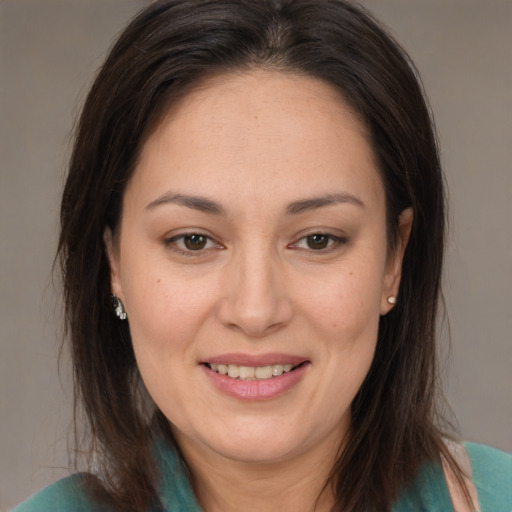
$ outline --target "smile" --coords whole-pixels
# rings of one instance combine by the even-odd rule
[[[238,400],[249,401],[262,401],[276,399],[298,385],[308,372],[311,362],[298,357],[280,355],[276,357],[253,357],[237,356],[231,357],[213,358],[214,361],[204,362],[200,365],[209,381],[223,394]],[[275,364],[267,364],[271,362]]]
[[[283,375],[296,369],[299,365],[289,364],[278,364],[262,366],[242,366],[234,364],[225,364],[207,363],[206,366],[214,372],[230,377],[230,378],[245,381],[262,380],[266,380]]]

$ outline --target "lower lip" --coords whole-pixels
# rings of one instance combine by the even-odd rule
[[[296,385],[305,374],[310,363],[304,363],[299,367],[292,371],[283,373],[282,375],[268,379],[246,381],[232,378],[213,371],[206,366],[203,366],[205,373],[218,390],[226,394],[239,400],[256,401],[270,400],[278,397],[286,392]]]

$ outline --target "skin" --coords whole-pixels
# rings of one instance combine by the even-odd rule
[[[386,238],[384,189],[364,127],[332,86],[309,77],[255,69],[249,73],[226,75],[210,79],[174,105],[148,138],[124,196],[120,227],[113,236],[107,231],[105,237],[111,268],[112,291],[122,300],[126,309],[139,370],[150,394],[171,423],[174,434],[192,470],[194,488],[202,507],[207,511],[256,510],[312,511],[328,509],[334,500],[330,491],[321,492],[350,424],[350,405],[369,369],[375,349],[379,318],[393,307],[386,299],[398,293],[402,256],[411,229],[412,213],[406,209],[399,218],[399,243],[391,254]],[[255,355],[277,353],[299,356],[309,362],[300,381],[291,388],[273,399],[256,401],[235,399],[214,387],[201,363],[212,357],[232,353]],[[165,194],[201,196],[220,205],[223,213],[202,212],[193,207],[161,199]],[[353,199],[290,213],[291,202],[337,194]],[[201,250],[188,250],[182,235],[197,233],[209,238]],[[318,233],[326,235],[327,247],[319,248],[306,237]]]

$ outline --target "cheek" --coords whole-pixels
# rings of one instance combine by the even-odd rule
[[[383,274],[380,270],[380,265],[362,265],[354,264],[337,272],[333,272],[323,280],[316,279],[306,285],[301,292],[303,307],[310,312],[309,316],[315,318],[319,326],[335,335],[343,333],[345,341],[356,338],[370,327],[371,332],[375,332],[379,320],[383,278]]]
[[[214,284],[208,279],[189,279],[172,267],[166,258],[154,253],[154,248],[144,247],[139,251],[135,248],[130,252],[126,251],[121,268],[121,278],[124,302],[128,314],[131,334],[135,351],[145,358],[154,357],[157,361],[159,356],[167,358],[186,349],[187,344],[204,322],[211,308]],[[170,345],[173,350],[169,350]]]
[[[198,404],[201,399],[182,385],[190,378],[191,368],[197,365],[197,341],[201,336],[200,331],[206,323],[211,304],[211,293],[207,292],[207,283],[202,283],[200,292],[190,283],[185,282],[177,276],[166,276],[154,269],[152,273],[133,281],[126,286],[127,306],[132,343],[140,374],[149,393],[155,402],[165,413],[168,417],[179,423],[183,421],[183,411],[187,410],[188,404]]]
[[[377,272],[359,273],[355,268],[326,285],[323,293],[317,293],[309,303],[310,311],[309,317],[315,325],[316,330],[324,340],[323,349],[323,360],[325,365],[324,378],[320,391],[327,399],[327,417],[334,421],[336,417],[348,410],[353,399],[369,371],[374,355],[377,339],[380,314],[380,302],[382,283],[382,276]]]
[[[156,346],[172,344],[176,348],[187,341],[201,326],[210,309],[211,295],[207,291],[207,286],[203,282],[200,291],[196,290],[193,285],[188,285],[177,279],[167,279],[155,279],[145,283],[141,282],[133,287],[133,292],[128,294],[130,301],[127,305],[130,321],[130,327],[134,344],[142,342]]]

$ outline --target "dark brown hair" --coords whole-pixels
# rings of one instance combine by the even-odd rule
[[[102,239],[106,226],[115,231],[119,221],[123,193],[148,132],[170,104],[210,75],[261,68],[304,74],[324,80],[337,88],[366,126],[386,189],[388,237],[391,246],[397,238],[397,219],[402,209],[411,206],[415,217],[403,265],[398,305],[380,321],[377,348],[371,368],[352,405],[352,430],[347,444],[333,469],[330,483],[336,492],[336,511],[389,511],[400,490],[412,480],[421,464],[446,456],[461,476],[444,446],[437,407],[437,377],[435,336],[444,240],[444,207],[443,180],[431,118],[415,68],[406,54],[366,11],[352,2],[340,0],[160,0],[143,10],[119,37],[97,77],[86,100],[77,129],[75,144],[62,202],[59,253],[63,273],[67,325],[74,367],[76,411],[83,410],[89,444],[85,451],[93,455],[106,492],[117,510],[142,511],[155,502],[157,477],[151,455],[155,421],[165,430],[166,420],[143,390],[133,351],[127,322],[119,322],[111,312],[109,268]]]

